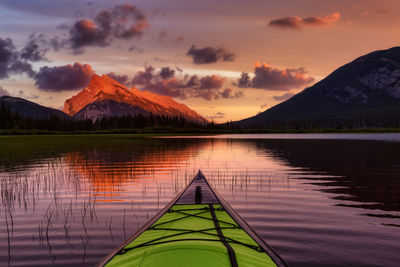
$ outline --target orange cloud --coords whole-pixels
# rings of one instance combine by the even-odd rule
[[[308,71],[303,68],[289,68],[281,69],[275,68],[265,63],[262,64],[256,60],[255,64],[254,75],[252,79],[249,74],[245,72],[243,72],[237,83],[238,87],[248,88],[250,87],[255,88],[282,91],[286,91],[290,90],[294,88],[298,88],[314,81],[314,78],[308,75]]]
[[[302,22],[307,25],[318,26],[327,25],[331,25],[337,22],[340,18],[340,13],[336,12],[335,13],[322,17],[311,17],[303,19]]]
[[[332,25],[338,21],[340,20],[340,12],[336,12],[329,15],[321,17],[312,17],[302,18],[297,16],[293,17],[286,17],[272,20],[267,24],[270,26],[281,28],[292,29],[300,29],[305,26],[328,26]]]

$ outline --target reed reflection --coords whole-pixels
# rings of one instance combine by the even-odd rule
[[[37,265],[53,264],[92,265],[123,241],[177,194],[200,168],[215,188],[250,216],[256,218],[255,224],[269,225],[265,218],[260,219],[260,210],[265,211],[266,202],[270,200],[268,210],[271,222],[279,222],[285,215],[284,208],[300,204],[293,191],[301,192],[298,196],[303,197],[309,195],[307,183],[323,193],[317,200],[323,203],[327,197],[335,199],[335,205],[346,207],[355,207],[370,218],[383,218],[388,226],[398,226],[399,196],[396,192],[400,192],[398,177],[400,162],[396,155],[400,148],[400,144],[362,141],[306,140],[242,140],[210,139],[136,139],[128,136],[88,137],[11,138],[8,144],[0,143],[0,161],[1,211],[3,215],[0,219],[0,239],[9,242],[0,242],[0,264],[21,263],[21,259]],[[296,218],[298,222],[306,218],[302,215],[308,210],[301,210]],[[28,244],[33,248],[29,251],[21,249]],[[10,157],[6,157],[5,149],[12,151]]]
[[[7,244],[0,242],[1,251],[8,251],[6,255],[0,254],[0,262],[7,263],[20,262],[21,257],[39,265],[46,263],[85,265],[89,263],[94,264],[105,254],[97,248],[118,244],[130,233],[139,226],[177,191],[181,189],[188,179],[188,171],[180,173],[180,168],[186,164],[187,159],[198,153],[204,142],[187,142],[183,144],[177,141],[165,143],[156,140],[108,137],[104,140],[85,138],[68,137],[58,139],[56,144],[51,143],[57,139],[53,137],[47,139],[19,139],[26,143],[22,147],[15,139],[6,144],[2,143],[12,152],[9,159],[0,161],[1,210],[4,215],[0,220],[2,240],[8,240]],[[31,241],[35,251],[32,255],[19,249],[19,242],[14,238],[15,234],[26,228],[30,229],[29,237],[25,237],[25,243]],[[65,257],[77,253],[81,254],[82,258]],[[67,247],[71,252],[64,252]],[[64,237],[60,238],[62,232]]]

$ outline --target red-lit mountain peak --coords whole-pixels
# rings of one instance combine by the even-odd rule
[[[156,114],[171,116],[182,116],[189,120],[200,122],[206,122],[206,120],[200,115],[183,104],[177,102],[170,97],[160,95],[146,91],[141,91],[133,87],[130,89],[114,80],[106,75],[98,76],[99,75],[94,75],[87,87],[86,87],[76,95],[65,101],[64,107],[63,111],[72,116],[79,112],[80,117],[89,117],[94,119],[100,116],[104,116],[104,110],[97,117],[95,110],[92,106],[90,116],[85,116],[85,110],[84,108],[89,105],[96,102],[106,100],[112,100],[112,103],[118,102],[141,108],[146,111]],[[109,116],[121,116],[126,114],[106,114]],[[104,101],[102,107],[104,108]]]

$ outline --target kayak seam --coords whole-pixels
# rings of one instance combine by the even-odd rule
[[[212,204],[209,204],[210,211],[214,222],[215,227],[219,236],[221,241],[222,241],[226,248],[227,248],[230,261],[232,267],[238,267],[238,266],[234,250],[233,249],[227,241],[226,241],[221,229]]]

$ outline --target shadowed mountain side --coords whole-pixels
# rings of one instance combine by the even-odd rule
[[[340,127],[353,128],[376,127],[400,127],[400,81],[400,47],[395,47],[387,50],[377,51],[361,57],[339,68],[321,81],[299,93],[288,100],[273,107],[253,117],[236,122],[235,124],[244,127],[255,127],[259,128],[270,127],[307,128],[335,128]]]
[[[368,141],[324,140],[258,140],[255,144],[258,149],[272,155],[277,158],[286,162],[294,167],[305,168],[311,171],[334,176],[327,179],[326,183],[319,181],[314,182],[321,186],[321,191],[335,194],[334,199],[354,201],[354,204],[348,203],[344,205],[370,209],[376,209],[392,211],[400,211],[400,196],[398,193],[400,189],[400,160],[398,156],[398,151],[400,151],[400,143]],[[324,186],[334,186],[334,188],[324,189]],[[321,180],[319,177],[315,180]]]
[[[67,119],[71,117],[59,110],[47,107],[45,107],[35,103],[21,98],[8,96],[2,96],[0,99],[0,106],[5,105],[11,112],[16,113],[20,116],[26,118],[34,118],[38,119],[54,117],[63,118]]]
[[[125,103],[121,103],[111,100],[102,100],[87,105],[78,112],[73,117],[77,119],[90,119],[95,120],[99,118],[108,117],[118,117],[126,115],[134,116],[140,114],[146,116],[150,115],[149,112],[139,107],[130,105]]]

